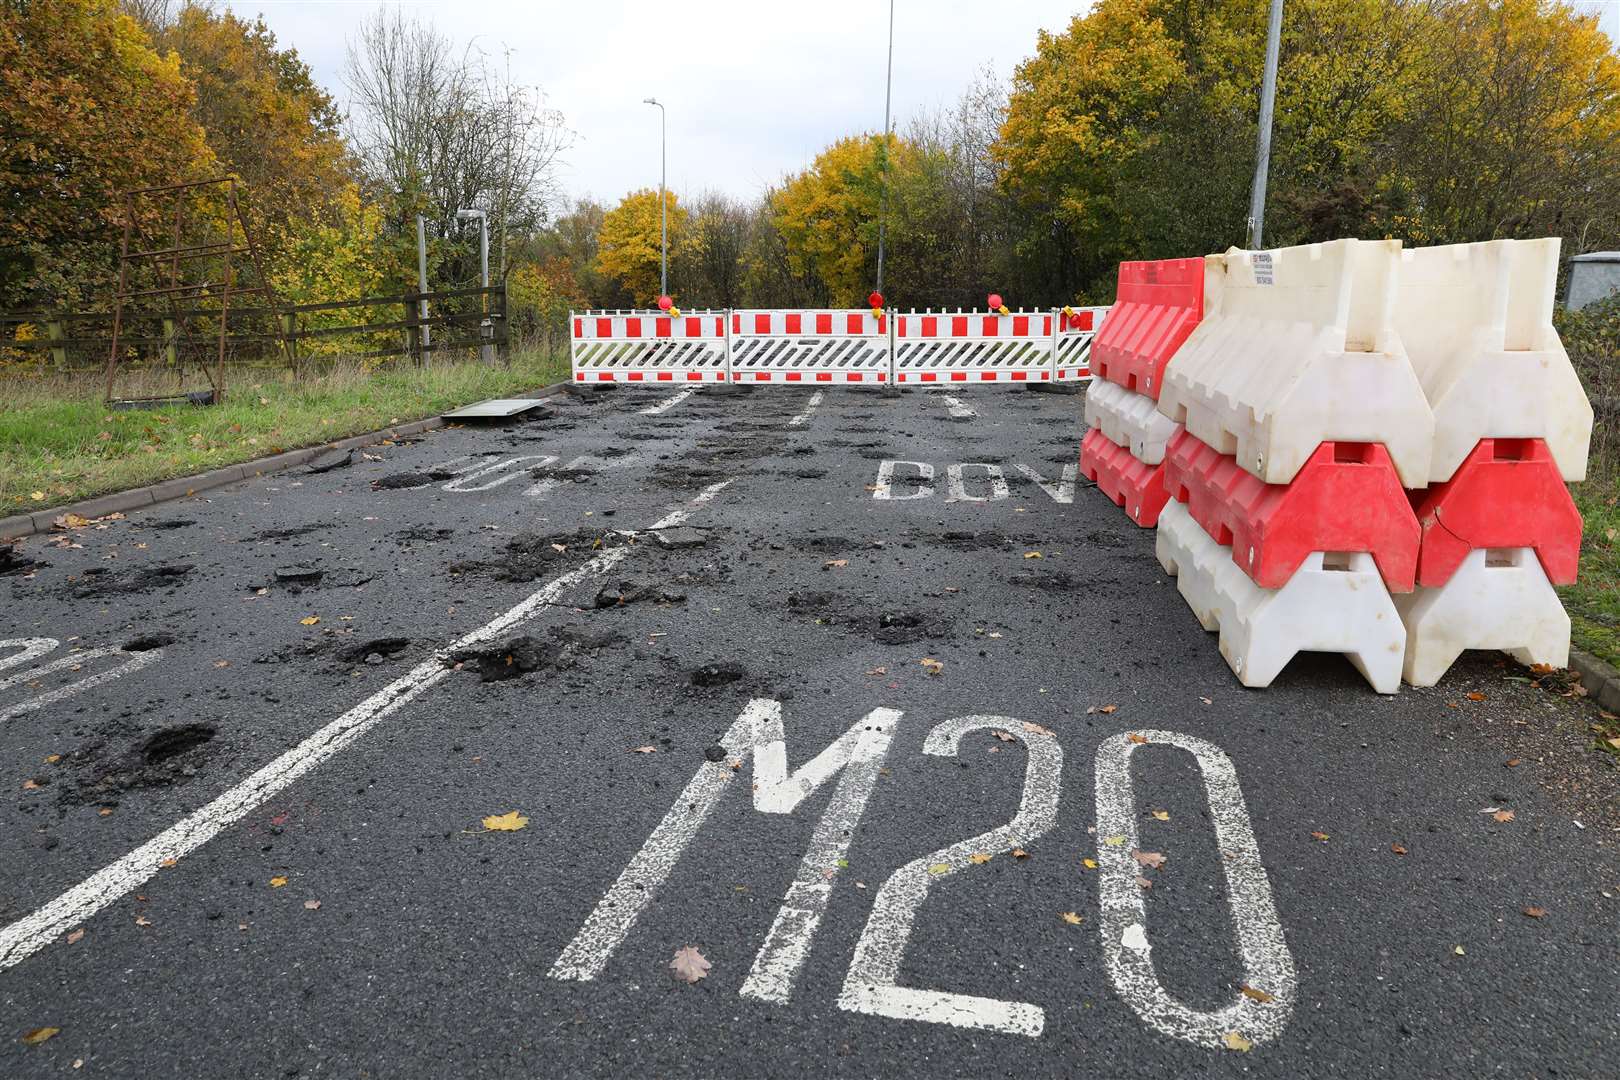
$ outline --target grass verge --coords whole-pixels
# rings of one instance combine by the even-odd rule
[[[1612,484],[1586,483],[1571,488],[1584,520],[1578,580],[1576,584],[1557,589],[1572,623],[1572,645],[1620,668],[1620,488]],[[1620,720],[1603,711],[1592,727],[1598,747],[1620,756]]]
[[[352,365],[295,381],[233,379],[225,404],[209,407],[175,406],[154,410],[111,412],[103,405],[95,379],[66,380],[0,379],[0,516],[41,509],[295,449],[430,416],[478,400],[530,391],[567,377],[567,358],[517,353],[505,367],[460,362],[424,369],[402,367],[366,372]]]

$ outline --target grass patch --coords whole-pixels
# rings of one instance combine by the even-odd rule
[[[175,406],[147,411],[109,412],[94,379],[0,379],[0,516],[40,510],[115,491],[178,477],[423,418],[475,401],[530,391],[567,377],[568,358],[517,353],[505,367],[458,362],[425,369],[401,366],[368,373],[350,365],[294,381],[288,378],[233,378],[225,404],[209,407]]]
[[[1613,486],[1590,484],[1573,485],[1572,490],[1584,520],[1578,583],[1558,589],[1564,605],[1571,618],[1574,645],[1620,668],[1620,491]]]

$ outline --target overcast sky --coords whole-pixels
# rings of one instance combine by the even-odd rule
[[[475,40],[494,54],[509,47],[516,80],[541,86],[578,136],[561,176],[567,193],[612,202],[629,190],[658,184],[658,110],[641,102],[650,95],[665,103],[668,113],[669,187],[688,194],[707,187],[747,196],[804,165],[837,136],[882,128],[888,5],[880,0],[814,0],[808,3],[735,0],[690,0],[683,2],[508,0],[420,0],[392,5],[432,22],[461,42]],[[894,110],[897,126],[917,111],[953,104],[977,68],[988,63],[1003,79],[1034,49],[1038,29],[1061,30],[1091,0],[898,0],[895,17]],[[239,15],[261,14],[282,45],[294,47],[340,104],[346,98],[342,77],[346,41],[379,0],[228,0]]]

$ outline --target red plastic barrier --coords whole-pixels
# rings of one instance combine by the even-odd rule
[[[1170,496],[1186,504],[1190,514],[1216,542],[1232,547],[1232,560],[1263,588],[1282,588],[1312,552],[1370,552],[1388,589],[1398,594],[1413,591],[1420,551],[1420,528],[1386,449],[1380,444],[1336,442],[1321,443],[1289,485],[1266,484],[1241,468],[1233,456],[1221,454],[1184,430],[1167,447],[1164,484]]]
[[[1417,581],[1428,588],[1446,584],[1472,548],[1534,547],[1547,579],[1557,586],[1575,582],[1583,522],[1544,439],[1481,439],[1450,480],[1410,494],[1422,532]]]
[[[1125,511],[1132,521],[1144,528],[1156,527],[1160,512],[1168,500],[1163,481],[1164,464],[1148,465],[1135,458],[1126,447],[1114,443],[1096,428],[1089,430],[1083,439],[1080,458],[1080,472]]]
[[[1116,303],[1111,307],[1093,341],[1090,360],[1093,374],[1158,400],[1166,365],[1202,318],[1204,299],[1204,259],[1196,258],[1120,263]]]

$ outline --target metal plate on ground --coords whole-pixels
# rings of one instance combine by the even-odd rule
[[[513,417],[541,406],[543,401],[536,399],[491,399],[442,414],[445,420],[478,419],[499,419]]]

